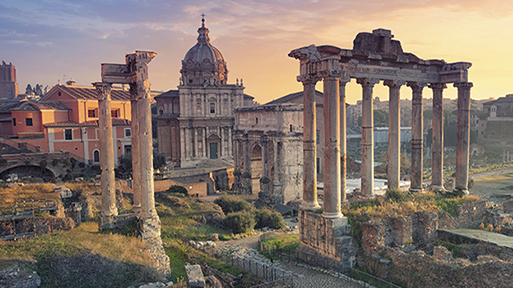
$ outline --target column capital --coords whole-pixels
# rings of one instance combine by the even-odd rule
[[[442,90],[448,87],[447,86],[445,83],[431,83],[427,86],[430,88],[434,90]]]
[[[376,84],[378,84],[380,80],[379,79],[371,78],[357,78],[357,83],[365,87],[366,86],[370,86],[372,87]]]
[[[454,87],[460,89],[458,88],[469,89],[473,87],[473,83],[471,82],[457,82],[453,84]]]
[[[96,82],[91,84],[93,84],[93,85],[96,89],[98,93],[98,100],[110,100],[111,96],[110,98],[111,93],[112,85],[111,83],[100,82]]]
[[[428,84],[424,82],[407,82],[407,86],[411,88],[413,91],[414,92],[422,92],[423,88],[427,86]]]
[[[399,88],[404,85],[405,85],[406,81],[402,80],[385,80],[383,83],[384,86],[388,86],[390,88]]]
[[[298,76],[297,77],[297,81],[303,83],[303,85],[312,84],[316,84],[319,80],[320,82],[321,78],[314,75],[300,75]]]
[[[329,70],[321,71],[316,74],[324,80],[332,80],[340,78],[342,75],[341,70],[337,70],[331,69]]]

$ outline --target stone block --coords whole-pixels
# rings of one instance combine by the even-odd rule
[[[507,213],[512,213],[513,211],[513,201],[509,201],[504,203],[503,204],[503,211]]]
[[[453,258],[452,255],[452,254],[446,247],[442,246],[435,246],[433,249],[433,258],[440,260],[449,261]]]
[[[412,224],[412,238],[415,243],[428,243],[436,240],[438,227],[438,215],[432,212],[420,211],[422,212],[417,212],[413,215]]]
[[[392,230],[392,246],[397,247],[404,247],[408,241],[412,240],[412,221],[411,217],[398,217],[390,219],[390,223]]]
[[[198,287],[205,287],[206,283],[200,265],[190,265],[188,262],[185,267],[187,280],[187,287],[195,288]]]
[[[362,224],[362,245],[364,249],[367,253],[371,253],[379,250],[378,247],[385,245],[385,231],[383,223],[379,222],[372,222],[370,221]]]

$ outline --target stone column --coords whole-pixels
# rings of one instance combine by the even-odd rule
[[[193,128],[194,132],[194,158],[196,159],[200,158],[198,156],[198,133],[197,129],[199,128]]]
[[[279,150],[280,148],[278,134],[275,134],[274,137],[274,181],[273,183],[274,187],[273,192],[273,196],[275,199],[279,197],[282,197],[281,193],[282,193],[281,172],[280,160],[281,154]]]
[[[340,105],[340,152],[341,156],[340,158],[341,164],[340,162],[341,168],[341,184],[340,188],[341,192],[341,201],[347,201],[346,188],[347,169],[346,164],[346,156],[347,136],[346,138],[347,131],[346,104],[346,100],[345,89],[346,85],[350,80],[350,78],[346,79],[340,77],[339,83]]]
[[[269,178],[268,147],[268,139],[267,135],[262,135],[261,137],[262,151],[262,176],[260,180],[260,188],[259,199],[260,199],[267,202],[269,199],[269,184],[270,180]]]
[[[202,137],[203,145],[203,158],[207,158],[207,154],[206,139],[207,135],[206,128],[203,128],[203,133]]]
[[[101,183],[102,205],[101,217],[103,218],[117,216],[118,214],[116,203],[114,163],[112,125],[111,110],[111,84],[105,83],[92,83],[96,88],[98,93],[99,111],[99,129],[100,133],[99,138],[101,155],[100,159],[101,173]]]
[[[340,107],[339,84],[340,71],[329,71],[323,75],[324,91],[323,99],[324,127],[324,196],[323,212],[322,216],[326,218],[340,218],[344,215],[340,212],[341,204],[341,192],[340,194],[341,180],[340,151]]]
[[[298,81],[302,82],[304,91],[303,92],[303,200],[300,207],[305,210],[316,210],[320,208],[317,198],[317,184],[316,161],[316,117],[315,86],[318,78],[311,76],[298,76]]]
[[[243,144],[243,153],[244,169],[244,173],[242,174],[243,184],[243,190],[245,194],[252,194],[252,185],[251,180],[252,182],[251,163],[251,153],[250,149],[249,144],[248,134],[244,134],[242,138]]]
[[[422,90],[426,85],[425,83],[411,82],[406,83],[412,90],[412,120],[411,161],[411,174],[410,181],[411,179],[410,192],[416,192],[418,193],[423,191],[422,185],[423,183],[423,123],[423,103]]]
[[[180,150],[181,148],[180,160],[182,160],[182,161],[186,158],[185,143],[185,130],[184,128],[180,128]]]
[[[138,52],[135,54],[136,78],[136,82],[138,95],[139,129],[140,130],[139,137],[141,177],[142,210],[141,219],[159,219],[155,207],[154,193],[153,164],[152,126],[151,111],[151,104],[150,83],[148,80],[148,64],[156,55],[156,53],[148,52]],[[160,237],[160,220],[159,223],[158,232],[148,227],[144,227],[145,233],[151,230],[151,234],[157,233]],[[148,235],[148,237],[155,237],[156,235]]]
[[[362,86],[362,158],[361,192],[367,195],[374,195],[374,137],[373,132],[374,127],[373,120],[373,88],[375,84],[379,83],[379,80],[375,79],[362,78],[358,78],[356,82]]]
[[[225,152],[226,147],[225,142],[225,129],[224,127],[220,127],[221,141],[221,147],[219,147],[220,155],[219,159],[220,158],[224,158],[226,155],[226,150]]]
[[[432,131],[432,190],[444,190],[443,181],[443,149],[444,145],[443,136],[444,138],[443,129],[443,89],[447,88],[446,84],[440,83],[434,83],[429,86],[433,91],[433,108]]]
[[[140,131],[139,126],[139,116],[137,100],[137,86],[134,84],[130,84],[131,104],[131,125],[132,161],[132,182],[133,202],[132,211],[135,213],[141,213],[141,202],[142,198],[141,191],[140,157],[139,138]]]
[[[454,84],[454,87],[458,88],[458,99],[457,130],[456,157],[455,187],[455,190],[462,190],[465,194],[469,194],[468,189],[468,177],[469,155],[470,129],[470,90],[473,84],[469,82],[460,82]]]
[[[389,123],[388,146],[388,168],[387,175],[388,189],[400,189],[400,153],[401,143],[400,138],[401,134],[400,109],[400,87],[406,83],[404,81],[384,80],[384,85],[389,87]]]
[[[233,142],[233,137],[232,139],[233,129],[230,127],[228,127],[228,155],[226,156],[233,157],[233,146],[232,148]]]

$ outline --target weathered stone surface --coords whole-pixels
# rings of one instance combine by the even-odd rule
[[[201,269],[200,265],[190,265],[188,262],[186,266],[185,266],[187,282],[187,286],[192,288],[201,287],[205,287],[206,285],[202,270]]]
[[[436,232],[438,229],[438,216],[436,213],[423,211],[421,212],[416,212],[413,216],[412,223],[413,227],[412,236],[414,243],[426,243],[433,242],[437,236]]]
[[[41,278],[36,271],[26,270],[28,269],[20,269],[20,263],[25,265],[29,263],[14,261],[3,261],[0,267],[0,287],[19,288],[38,288],[41,284]]]
[[[513,201],[509,201],[504,203],[503,204],[503,211],[507,213],[509,213],[513,212]]]

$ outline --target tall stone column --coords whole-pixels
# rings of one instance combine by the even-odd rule
[[[194,133],[194,154],[195,152],[194,158],[197,159],[199,158],[198,149],[198,130],[196,129],[199,129],[195,127],[194,129],[193,127]]]
[[[142,197],[141,190],[140,157],[139,138],[140,132],[138,119],[140,118],[139,116],[137,100],[137,86],[134,84],[130,84],[131,104],[131,127],[132,161],[132,182],[133,202],[132,211],[135,213],[141,213],[141,205]]]
[[[469,194],[468,189],[468,177],[469,155],[470,129],[470,90],[473,86],[473,84],[469,82],[461,82],[453,84],[458,90],[457,134],[456,155],[455,190],[462,190],[465,194]]]
[[[185,129],[180,127],[180,151],[181,149],[180,159],[181,161],[185,160],[186,156],[185,145]]]
[[[324,90],[323,101],[324,125],[324,138],[325,142],[324,147],[324,201],[322,217],[327,218],[340,218],[344,215],[340,212],[341,204],[341,195],[340,191],[341,185],[340,146],[340,113],[339,78],[340,76],[339,71],[330,71],[323,75]]]
[[[115,193],[116,189],[115,184],[114,164],[113,141],[112,129],[111,106],[111,84],[107,83],[92,83],[96,88],[98,93],[99,111],[99,126],[100,136],[99,138],[101,155],[100,159],[101,173],[101,183],[102,205],[101,217],[112,217],[118,215],[116,204],[116,197]]]
[[[207,158],[207,149],[206,142],[207,132],[206,128],[203,128],[202,138],[203,148],[203,158]]]
[[[242,138],[243,144],[243,153],[244,169],[244,173],[242,174],[243,184],[243,190],[245,194],[252,194],[252,185],[251,158],[251,154],[248,136],[248,134],[244,134]]]
[[[345,88],[347,83],[351,79],[339,78],[340,112],[340,144],[341,164],[340,162],[341,170],[341,184],[340,188],[341,192],[341,201],[347,201],[346,189],[347,167],[346,162],[347,130],[346,105],[346,101]]]
[[[358,78],[356,82],[362,86],[362,158],[361,192],[367,195],[374,195],[374,138],[373,107],[373,88],[375,84],[379,83],[379,80],[375,79],[362,78]]]
[[[232,127],[228,127],[228,155],[226,156],[233,157],[233,146],[232,148],[233,142],[233,131]]]
[[[224,158],[226,156],[226,152],[225,135],[225,129],[224,127],[220,127],[221,141],[221,147],[219,148],[220,152],[220,157],[218,158]]]
[[[312,76],[298,76],[298,81],[302,82],[303,86],[303,167],[303,200],[300,207],[305,210],[316,210],[320,208],[317,197],[317,184],[316,161],[316,118],[315,85],[319,78]]]
[[[273,192],[273,199],[283,199],[282,196],[282,192],[281,171],[281,166],[280,162],[281,154],[279,142],[278,134],[275,134],[274,139],[274,179],[273,183],[274,187]]]
[[[426,84],[424,83],[412,82],[408,82],[408,86],[412,89],[412,122],[411,159],[411,179],[410,192],[416,192],[418,193],[423,191],[422,185],[423,175],[423,102],[422,91]]]
[[[387,175],[388,189],[394,189],[396,190],[400,188],[400,154],[401,142],[400,138],[401,134],[400,109],[400,87],[406,83],[404,81],[384,80],[384,85],[389,87],[389,123],[388,146],[388,168]]]
[[[240,145],[240,141],[237,133],[234,138],[234,173],[233,171],[234,178],[234,182],[232,188],[232,190],[239,192],[240,192],[241,186],[241,164]]]
[[[268,147],[268,136],[264,134],[264,135],[261,136],[262,152],[262,172],[261,174],[262,176],[260,180],[260,188],[259,199],[266,201],[268,201],[270,196],[269,185],[270,180],[269,178]]]
[[[434,83],[429,86],[433,91],[433,108],[432,131],[432,190],[444,190],[443,181],[443,151],[444,144],[443,136],[444,138],[443,129],[443,89],[447,88],[446,84],[440,83]]]

